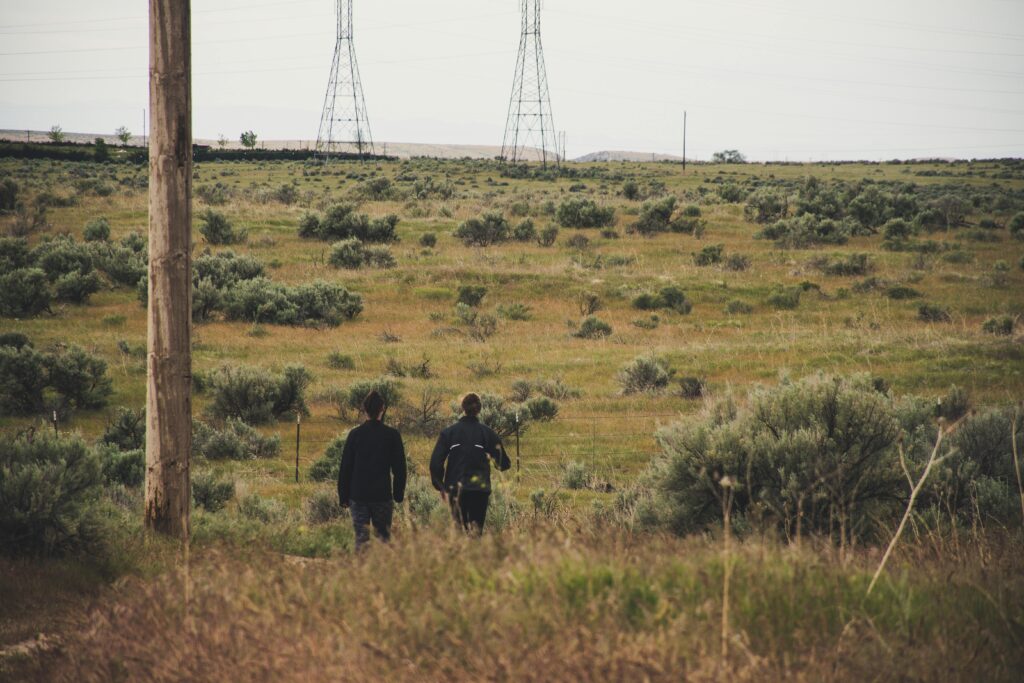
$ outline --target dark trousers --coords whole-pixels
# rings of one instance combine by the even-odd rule
[[[480,491],[462,491],[450,497],[450,502],[453,519],[467,531],[474,532],[478,534],[482,533],[489,501],[490,492]]]
[[[389,542],[393,513],[393,505],[392,501],[369,503],[362,503],[351,500],[350,507],[355,534],[356,551],[360,549],[370,540],[369,528],[372,523],[375,534],[382,542]]]

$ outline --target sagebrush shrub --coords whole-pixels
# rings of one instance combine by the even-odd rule
[[[63,555],[92,550],[102,543],[103,537],[95,507],[103,480],[100,459],[79,437],[56,438],[45,432],[31,437],[0,438],[0,553],[7,555]]]
[[[649,356],[640,356],[621,368],[618,374],[618,380],[623,394],[646,393],[655,393],[665,390],[676,371],[672,370],[665,359]]]
[[[526,401],[525,406],[531,420],[539,422],[551,421],[555,419],[559,411],[559,407],[555,401],[545,396],[538,396]]]
[[[102,443],[115,447],[122,451],[145,449],[146,430],[145,409],[134,410],[121,407],[117,412],[113,420],[108,423],[101,438]]]
[[[769,295],[766,301],[767,304],[779,310],[794,310],[799,306],[801,295],[803,290],[799,287],[786,287],[776,286]]]
[[[306,518],[309,523],[315,525],[329,523],[340,519],[346,512],[340,507],[337,490],[318,490],[307,500],[305,506]]]
[[[952,317],[948,309],[932,304],[922,304],[918,309],[918,317],[921,321],[928,322],[951,322]]]
[[[487,246],[507,241],[510,236],[510,227],[506,218],[500,212],[487,212],[482,217],[468,219],[458,226],[453,235],[467,246]]]
[[[201,222],[199,231],[207,242],[214,245],[227,245],[240,243],[246,241],[246,232],[241,230],[236,231],[228,218],[222,213],[208,207],[199,217]]]
[[[45,311],[49,311],[53,296],[49,281],[44,271],[37,268],[22,268],[0,274],[0,317],[33,317]]]
[[[264,424],[297,413],[304,415],[310,414],[305,402],[305,392],[313,377],[302,365],[289,365],[279,376],[258,368],[243,366],[232,367],[226,366],[209,376],[209,391],[212,400],[206,411],[216,419],[225,420],[234,419],[251,424]]]
[[[389,243],[398,241],[397,226],[400,220],[397,214],[371,220],[367,214],[356,214],[356,205],[343,203],[331,206],[322,216],[310,213],[304,214],[300,220],[299,237],[317,239],[324,241],[337,241],[355,238],[363,242],[374,243]]]
[[[84,226],[83,233],[83,239],[87,242],[105,242],[109,240],[111,235],[111,229],[108,221],[104,216],[90,221]]]
[[[524,219],[513,228],[511,235],[513,240],[520,242],[527,242],[534,241],[537,236],[536,228],[532,220],[528,219]]]
[[[613,225],[615,221],[615,211],[613,207],[600,207],[592,200],[579,197],[575,197],[564,200],[559,206],[556,213],[556,220],[562,227],[571,228],[599,228]]]
[[[421,234],[419,241],[420,245],[425,248],[433,248],[437,242],[437,238],[435,234],[431,232]]]
[[[573,334],[574,337],[585,339],[602,339],[611,335],[612,329],[610,325],[594,316],[589,316],[583,320],[579,327]]]
[[[589,465],[580,461],[572,461],[563,465],[560,483],[562,487],[572,490],[578,490],[590,488],[594,480],[595,476]]]
[[[359,315],[363,310],[362,298],[359,294],[351,293],[340,284],[321,281],[291,287],[262,278],[242,281],[225,291],[223,304],[225,317],[229,320],[286,325],[299,325],[314,326],[318,324],[336,326]]]
[[[538,244],[543,247],[550,247],[554,245],[557,239],[559,232],[558,227],[551,225],[540,231],[537,237]]]
[[[759,223],[770,223],[785,218],[788,213],[788,198],[776,190],[765,188],[760,188],[747,197],[744,209],[744,216],[749,221]]]
[[[457,303],[465,304],[466,306],[475,307],[479,306],[487,293],[487,287],[482,285],[460,285],[458,289],[457,299]]]
[[[986,320],[982,326],[982,330],[989,334],[1007,336],[1012,335],[1016,322],[1015,318],[1008,316],[1000,316]]]
[[[243,460],[273,458],[280,453],[280,439],[279,435],[265,436],[241,420],[231,418],[225,421],[223,428],[217,428],[196,420],[193,426],[193,438],[192,449],[194,454],[212,460]]]
[[[191,480],[192,499],[195,505],[203,508],[209,512],[217,512],[223,509],[227,503],[235,496],[235,481],[219,478],[211,472],[194,475]]]
[[[308,475],[311,480],[316,482],[337,481],[340,474],[340,462],[346,440],[346,436],[339,436],[332,440],[329,444],[321,458],[314,462],[309,471]]]
[[[802,249],[820,245],[841,245],[846,243],[852,233],[852,229],[848,222],[829,219],[822,219],[812,213],[775,222],[754,235],[756,239],[771,239],[779,248]]]
[[[724,249],[724,244],[718,244],[716,245],[710,245],[703,247],[701,251],[693,254],[693,260],[695,265],[700,266],[707,266],[719,264],[723,261]]]
[[[385,269],[392,268],[398,263],[387,247],[381,246],[369,246],[357,239],[353,238],[334,243],[329,257],[329,263],[336,268],[353,269],[359,269],[364,267]]]
[[[140,449],[123,450],[113,446],[101,446],[96,449],[101,462],[103,478],[108,485],[118,484],[131,489],[142,485],[145,479],[146,467],[146,458],[145,451]]]

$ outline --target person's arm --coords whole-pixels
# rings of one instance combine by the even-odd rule
[[[407,478],[407,470],[406,457],[403,440],[400,434],[396,433],[397,444],[393,456],[392,468],[393,480],[393,498],[396,503],[402,503],[404,499],[404,495]]]
[[[444,485],[445,463],[448,455],[449,447],[447,435],[446,431],[442,431],[435,446],[431,457],[429,469],[433,486],[444,494]]]
[[[496,466],[499,471],[506,471],[510,469],[512,465],[511,461],[505,450],[501,440],[497,433],[491,430],[491,437],[490,452],[495,461]]]
[[[348,508],[349,504],[351,492],[352,476],[354,465],[354,457],[352,451],[352,443],[353,439],[351,433],[346,439],[341,458],[339,470],[338,490],[339,496],[339,503],[342,508]]]

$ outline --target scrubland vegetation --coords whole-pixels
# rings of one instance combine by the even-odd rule
[[[0,678],[50,680],[682,680],[1015,680],[1024,664],[1023,499],[1019,477],[1024,387],[1024,165],[1016,161],[854,165],[710,165],[610,164],[504,170],[492,162],[418,160],[374,163],[210,162],[195,168],[193,514],[190,554],[143,534],[146,240],[146,169],[131,164],[0,160],[0,647]],[[359,421],[359,401],[373,387],[390,399],[387,421],[403,429],[412,475],[392,546],[353,557],[351,529],[333,490],[344,433]],[[480,543],[454,535],[425,470],[430,447],[468,389],[483,394],[483,417],[519,455],[520,467],[497,478],[486,536]],[[877,586],[867,589],[914,493],[914,508]],[[296,483],[295,423],[302,420]]]

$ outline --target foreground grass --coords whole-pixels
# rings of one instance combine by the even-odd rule
[[[274,554],[212,548],[197,552],[189,568],[180,566],[153,580],[130,580],[113,588],[68,637],[60,652],[17,674],[39,680],[111,681],[506,680],[565,681],[646,680],[1016,680],[1024,660],[1019,646],[1024,633],[1024,577],[1019,538],[982,538],[954,546],[920,545],[904,553],[868,599],[864,596],[878,552],[872,549],[839,558],[831,548],[794,548],[751,539],[735,550],[730,626],[730,656],[720,653],[723,555],[713,540],[559,531],[538,527],[491,535],[478,542],[436,530],[409,531],[390,547],[374,547],[367,554],[326,561],[302,561]]]

